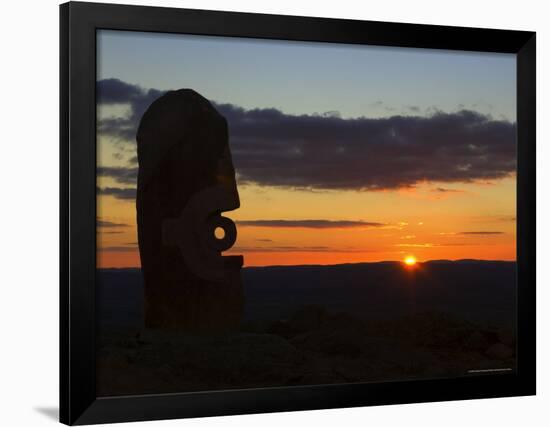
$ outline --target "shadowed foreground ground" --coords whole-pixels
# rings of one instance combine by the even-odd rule
[[[403,292],[403,280],[412,280],[394,265],[370,265],[302,268],[292,274],[302,285],[290,283],[281,276],[293,273],[290,268],[277,269],[248,271],[247,318],[238,330],[222,335],[190,336],[177,331],[144,329],[140,323],[139,302],[130,298],[120,271],[105,280],[109,287],[120,283],[119,294],[99,292],[100,320],[97,387],[99,395],[113,395],[231,389],[238,388],[379,381],[476,375],[475,369],[515,369],[515,335],[514,328],[515,280],[513,263],[488,263],[462,266],[453,262],[450,266],[426,266],[422,276],[415,278],[417,287],[411,300],[411,292]],[[367,280],[371,287],[358,293],[355,281]],[[306,276],[318,286],[302,284]],[[284,286],[276,286],[276,280],[283,280]],[[332,286],[331,277],[340,279]],[[122,300],[135,304],[122,306]],[[308,286],[318,292],[307,292]],[[311,299],[316,304],[303,304]],[[440,292],[446,283],[446,292]]]

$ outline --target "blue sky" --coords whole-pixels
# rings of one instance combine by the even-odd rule
[[[344,117],[386,117],[396,115],[428,115],[436,110],[452,112],[465,108],[491,115],[495,118],[515,121],[515,55],[335,44],[147,33],[100,30],[98,34],[98,79],[115,78],[147,88],[165,89],[192,88],[211,100],[230,103],[246,108],[276,108],[288,114],[310,114],[337,111]]]

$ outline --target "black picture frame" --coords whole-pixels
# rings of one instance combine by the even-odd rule
[[[535,394],[535,113],[536,35],[532,32],[347,20],[90,3],[71,2],[60,5],[60,421],[66,424],[86,424],[298,410],[530,395]],[[517,130],[518,152],[517,190],[518,341],[517,348],[517,372],[456,378],[372,383],[308,386],[97,398],[95,390],[96,379],[95,326],[96,225],[96,34],[97,29],[107,29],[292,40],[509,53],[517,55]]]

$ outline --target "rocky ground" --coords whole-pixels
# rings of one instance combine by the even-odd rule
[[[471,370],[515,368],[515,338],[512,331],[489,329],[436,312],[428,312],[390,320],[366,321],[344,313],[332,313],[320,306],[304,306],[285,321],[246,323],[239,330],[222,335],[190,335],[168,330],[104,331],[100,332],[97,365],[99,395],[114,395],[177,392],[300,385],[380,381],[472,375]]]

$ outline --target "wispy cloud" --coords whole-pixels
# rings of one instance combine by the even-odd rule
[[[477,244],[467,243],[412,243],[410,244],[395,244],[394,246],[398,247],[411,248],[416,248],[420,249],[425,248],[448,247],[459,246],[478,246]]]
[[[109,246],[100,248],[99,249],[100,252],[134,252],[138,249],[137,248],[136,246]]]
[[[127,227],[130,225],[125,223],[120,223],[104,220],[98,218],[96,222],[98,227],[108,228],[123,227]]]
[[[500,235],[505,234],[504,232],[500,231],[467,231],[463,232],[460,232],[456,234],[463,235]]]
[[[117,182],[121,184],[136,184],[137,180],[138,167],[132,167],[128,168],[124,167],[98,167],[96,172],[98,176],[114,178],[113,179]]]
[[[267,247],[259,246],[237,246],[232,248],[232,252],[264,252],[268,253],[293,252],[312,252],[319,253],[317,252],[330,253],[357,253],[376,252],[370,249],[350,248],[338,248],[327,246],[265,246]]]
[[[516,220],[516,216],[512,214],[510,215],[494,215],[476,216],[470,217],[470,218],[472,222],[481,223],[504,222],[504,223],[509,222],[515,222]]]
[[[394,246],[398,247],[417,248],[430,248],[432,247],[439,246],[441,245],[430,243],[403,243],[399,244],[395,244]]]
[[[454,189],[439,187],[431,190],[433,192],[446,194],[451,193],[463,193],[466,191],[462,190]]]
[[[271,219],[273,220],[244,220],[236,221],[237,225],[244,227],[256,227],[279,228],[301,228],[324,229],[362,228],[372,228],[385,226],[385,224],[376,222],[341,220],[311,219],[295,220]]]

